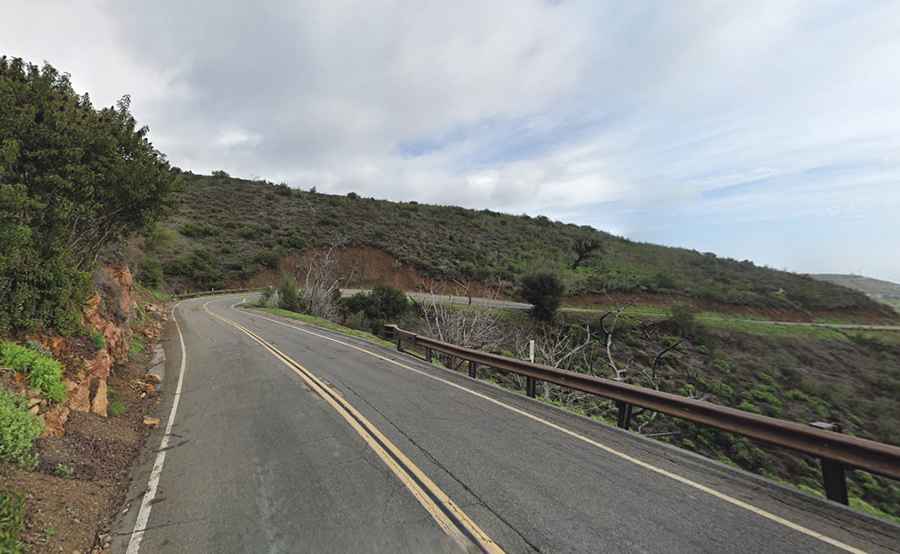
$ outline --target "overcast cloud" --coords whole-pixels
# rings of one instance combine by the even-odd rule
[[[125,2],[5,1],[0,20],[0,53],[49,62],[72,75],[74,84],[102,106],[130,93],[137,118],[151,127],[152,140],[178,166],[200,173],[218,169],[324,191],[532,213],[590,225],[640,240],[685,246],[804,272],[855,272],[900,281],[900,70],[900,2],[524,2],[341,2]]]

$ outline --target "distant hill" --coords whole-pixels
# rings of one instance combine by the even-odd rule
[[[388,269],[413,273],[423,279],[517,282],[523,274],[537,270],[553,270],[565,280],[569,295],[629,294],[656,297],[673,295],[721,305],[812,312],[842,310],[896,317],[860,292],[802,275],[757,266],[749,261],[738,261],[696,251],[636,242],[588,227],[552,221],[543,216],[511,215],[492,211],[363,198],[352,193],[345,196],[309,192],[267,182],[184,173],[184,184],[173,213],[145,242],[145,269],[162,266],[169,289],[205,289],[259,281],[260,274],[274,280],[280,268],[306,251],[338,243],[362,257],[375,253],[389,260]],[[575,245],[586,240],[600,244],[595,254],[578,263]]]
[[[827,282],[839,285],[862,292],[871,298],[900,309],[900,284],[878,279],[858,275],[848,274],[816,274],[811,277]]]

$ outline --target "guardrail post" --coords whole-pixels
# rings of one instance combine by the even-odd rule
[[[848,506],[848,493],[845,468],[841,463],[823,457],[820,461],[822,471],[824,488],[828,499]]]
[[[629,429],[633,406],[630,404],[623,402],[617,402],[618,410],[618,414],[617,423],[618,427],[627,430]]]
[[[397,350],[400,352],[404,352],[402,342],[402,334],[398,332],[397,334],[396,332]]]
[[[821,458],[820,463],[822,471],[823,481],[823,485],[828,499],[848,506],[848,495],[845,466],[839,462],[826,458]],[[810,422],[810,426],[820,429],[840,433],[842,428],[839,423],[820,421]]]
[[[526,376],[526,393],[528,397],[532,398],[536,398],[536,379],[530,376]]]
[[[477,362],[473,361],[470,360],[468,364],[468,375],[470,378],[477,379],[477,369],[478,365]]]
[[[428,363],[432,363],[433,359],[433,356],[432,349],[428,347],[425,347],[425,359]]]

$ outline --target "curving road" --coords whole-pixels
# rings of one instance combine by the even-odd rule
[[[709,552],[900,552],[900,528],[630,433],[601,425],[459,374],[437,368],[396,352],[300,323],[233,307],[239,296],[184,300],[175,311],[180,329],[170,329],[161,429],[152,439],[135,475],[130,508],[119,524],[112,550],[153,553],[200,552],[642,552],[646,553]]]

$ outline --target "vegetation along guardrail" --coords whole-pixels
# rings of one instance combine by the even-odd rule
[[[180,299],[184,299],[202,296],[217,295],[238,293],[253,292],[263,289],[259,288],[239,288],[237,289],[213,289],[205,291],[199,291],[174,295],[175,298]]]
[[[476,378],[478,367],[483,366],[511,372],[526,377],[526,393],[533,399],[537,381],[544,381],[613,400],[618,404],[618,427],[628,429],[634,406],[737,434],[819,458],[823,475],[823,482],[827,498],[847,505],[848,497],[845,473],[847,469],[858,469],[900,480],[900,447],[847,435],[817,427],[755,414],[703,401],[589,375],[528,362],[458,346],[415,334],[393,325],[386,325],[385,329],[396,339],[398,350],[404,351],[404,343],[424,349],[424,359],[430,362],[436,350],[450,357],[452,368],[457,369],[467,361],[469,377]]]

